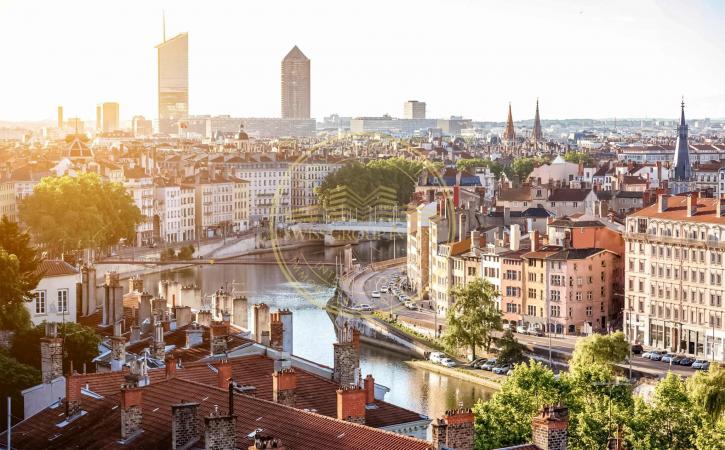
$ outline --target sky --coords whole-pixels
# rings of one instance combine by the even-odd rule
[[[117,0],[0,0],[0,62],[0,121],[54,119],[57,105],[63,105],[66,117],[95,118],[95,104],[105,101],[119,101],[122,121],[139,113],[151,119],[157,116],[155,45],[162,41],[162,14],[165,10],[167,38],[184,31],[189,32],[190,113],[252,117],[280,116],[280,61],[295,44],[311,59],[312,115],[318,119],[335,112],[344,116],[402,115],[404,100],[426,101],[428,117],[459,115],[476,120],[505,121],[508,102],[512,103],[514,120],[533,118],[537,97],[543,119],[653,117],[677,118],[681,94],[685,96],[688,118],[725,117],[725,1],[633,0],[590,1],[586,0],[387,0],[383,1],[297,0],[191,1]]]

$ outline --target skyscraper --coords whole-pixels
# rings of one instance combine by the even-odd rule
[[[415,100],[409,100],[404,103],[404,119],[426,119],[426,103]]]
[[[58,106],[57,111],[57,128],[62,129],[64,125],[63,118],[63,108],[62,106]]]
[[[158,127],[160,133],[177,134],[179,123],[188,117],[188,33],[181,33],[176,36],[156,46],[158,53]]]
[[[100,133],[105,133],[115,131],[120,128],[120,123],[119,104],[112,102],[105,102],[96,106],[96,131]]]
[[[282,118],[287,119],[310,119],[310,61],[300,50],[296,45],[292,50],[286,55],[282,61],[281,68],[281,96]]]

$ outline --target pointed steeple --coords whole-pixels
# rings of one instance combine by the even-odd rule
[[[681,116],[680,123],[678,127],[678,135],[676,143],[673,166],[674,166],[674,179],[678,181],[686,181],[691,179],[692,173],[689,156],[688,131],[688,127],[686,123],[684,109],[684,97],[681,104]]]
[[[515,131],[513,122],[512,115],[511,103],[509,101],[507,124],[503,134],[503,140],[509,143],[513,143],[515,140]]]
[[[532,133],[532,140],[538,142],[543,140],[543,136],[541,124],[540,120],[539,105],[538,99],[537,97],[536,105],[536,109],[533,128]]]

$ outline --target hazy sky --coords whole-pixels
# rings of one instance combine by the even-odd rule
[[[2,43],[0,79],[0,120],[54,119],[56,105],[63,104],[67,117],[76,115],[93,120],[96,102],[119,101],[124,121],[137,113],[156,118],[156,46],[162,39],[162,8],[166,11],[168,37],[188,30],[190,42],[190,113],[277,117],[280,113],[280,60],[295,43],[312,61],[312,115],[318,118],[336,112],[342,115],[402,115],[402,104],[407,98],[427,101],[429,117],[463,116],[479,120],[504,120],[508,101],[512,102],[515,119],[533,118],[535,99],[540,97],[542,118],[607,117],[677,117],[681,93],[685,95],[688,117],[725,117],[725,1],[635,0],[584,1],[580,0],[483,1],[467,0],[365,1],[323,0],[167,1],[66,1],[0,0],[0,39]]]

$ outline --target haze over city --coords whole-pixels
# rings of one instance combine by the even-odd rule
[[[427,102],[429,118],[459,115],[477,120],[504,121],[507,103],[512,102],[516,119],[532,118],[535,99],[541,99],[543,118],[675,117],[679,95],[687,96],[689,118],[722,117],[725,88],[721,80],[725,67],[725,5],[716,1],[610,1],[606,2],[524,1],[517,2],[487,1],[302,2],[292,1],[246,2],[168,2],[146,1],[114,2],[77,1],[72,3],[1,0],[0,5],[0,40],[8,44],[4,49],[5,69],[0,77],[0,121],[53,119],[55,104],[63,104],[68,114],[92,119],[96,102],[120,101],[122,121],[138,113],[152,118],[156,113],[156,57],[154,46],[162,41],[162,9],[165,13],[167,38],[181,32],[189,32],[190,114],[227,114],[244,117],[279,117],[278,87],[279,61],[296,44],[312,61],[312,116],[319,119],[332,113],[351,116],[399,115],[401,102],[414,97]]]

